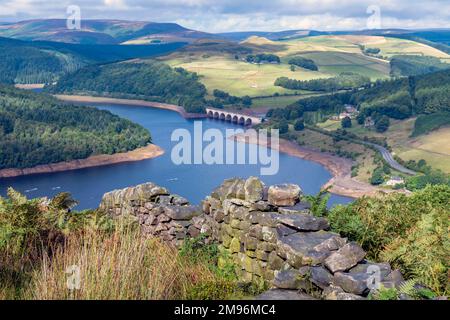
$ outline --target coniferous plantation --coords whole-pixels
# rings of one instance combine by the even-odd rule
[[[148,61],[144,63],[137,63],[131,62],[88,66],[60,79],[57,84],[46,88],[50,92],[55,93],[78,94],[89,94],[99,96],[106,96],[120,98],[140,99],[152,101],[156,101],[174,104],[182,106],[189,112],[204,112],[206,89],[199,81],[199,76],[195,73],[189,72],[181,68],[172,68],[162,63],[154,61]]]
[[[106,45],[63,43],[44,41],[25,41],[0,37],[0,83],[5,83],[12,84],[16,83],[23,84],[52,83],[58,80],[62,76],[77,70],[87,65],[101,63],[119,61],[140,57],[149,57],[169,52],[181,47],[184,43],[176,43],[157,45],[141,45],[127,46],[111,44]]]
[[[111,154],[133,150],[146,145],[152,141],[149,132],[140,126],[110,113],[89,107],[65,105],[48,95],[24,91],[0,84],[0,169],[9,168],[27,168],[42,164],[47,164],[86,158],[92,155],[105,154]]]

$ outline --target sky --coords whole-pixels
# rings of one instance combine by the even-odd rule
[[[450,28],[450,0],[293,0],[68,0],[0,0],[0,22],[10,22],[31,19],[54,18],[66,18],[68,5],[79,5],[82,19],[116,19],[161,22],[175,22],[192,29],[209,32],[254,31],[277,31],[295,29],[334,30],[353,30],[383,28],[404,28],[408,29],[429,28]]]

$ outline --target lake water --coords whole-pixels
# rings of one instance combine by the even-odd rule
[[[193,203],[198,203],[227,178],[240,177],[259,176],[260,170],[259,165],[174,165],[171,160],[171,151],[176,142],[171,142],[170,138],[173,130],[179,128],[184,128],[193,131],[194,121],[184,119],[177,113],[165,110],[141,107],[114,105],[98,105],[97,107],[111,112],[140,124],[150,130],[154,143],[162,147],[166,152],[162,157],[137,162],[48,174],[43,174],[4,179],[0,179],[0,195],[6,195],[6,189],[10,186],[23,193],[30,198],[45,196],[52,196],[63,191],[69,191],[80,203],[77,209],[97,208],[103,194],[109,191],[139,184],[150,181],[167,188],[172,192],[186,197]],[[300,185],[305,193],[314,194],[318,192],[321,186],[329,180],[331,175],[325,168],[318,164],[280,153],[280,169],[277,175],[260,177],[266,184],[287,183],[295,183]],[[239,128],[235,125],[215,120],[204,119],[203,124],[203,129],[216,128],[224,131],[228,128]],[[330,205],[351,202],[350,198],[332,195]]]

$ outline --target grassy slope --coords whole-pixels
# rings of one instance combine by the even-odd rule
[[[361,154],[356,159],[356,163],[358,163],[360,167],[356,179],[364,182],[368,182],[373,171],[377,166],[374,161],[375,155],[374,151],[362,145],[345,141],[334,142],[331,137],[315,131],[307,129],[300,132],[296,132],[291,129],[290,133],[295,135],[297,138],[297,142],[310,148],[323,152],[336,153],[338,150]]]
[[[363,55],[359,45],[364,45],[368,47],[380,47],[382,55],[387,56],[399,54],[418,54],[435,56],[441,58],[449,58],[449,55],[434,48],[408,40],[369,36],[319,36],[278,42],[259,37],[251,37],[240,44],[254,52],[269,52],[279,55],[283,62],[279,65],[253,65],[234,58],[234,53],[227,51],[209,52],[206,48],[202,51],[186,51],[165,57],[165,61],[172,66],[179,66],[198,73],[203,76],[202,81],[211,93],[215,89],[224,90],[238,96],[248,95],[253,96],[263,96],[277,93],[295,93],[294,91],[276,87],[272,84],[276,78],[283,76],[300,80],[306,80],[331,77],[343,72],[352,72],[368,76],[373,80],[389,78],[390,69],[388,61]],[[290,69],[288,64],[289,56],[300,55],[314,60],[319,67],[319,72],[311,71],[299,68],[294,73]],[[284,104],[285,97],[280,97],[280,102],[271,103],[275,106]],[[240,53],[238,58],[244,58],[245,54]]]
[[[222,56],[189,58],[185,59],[175,59],[168,61],[169,65],[176,67],[182,67],[192,72],[196,72],[202,76],[202,81],[208,89],[209,92],[218,89],[226,91],[233,95],[242,96],[246,95],[255,96],[262,96],[271,95],[277,92],[281,94],[286,93],[294,93],[294,91],[274,86],[275,80],[279,77],[286,76],[300,80],[308,80],[318,78],[326,78],[332,76],[325,73],[311,71],[303,69],[292,72],[287,64],[273,65],[269,64],[265,65],[255,65],[235,60],[232,56],[222,55]]]
[[[422,159],[426,160],[428,164],[447,173],[450,173],[450,148],[448,142],[450,135],[450,127],[445,127],[417,137],[410,137],[414,127],[415,118],[404,120],[391,120],[391,125],[387,132],[383,133],[378,133],[373,130],[366,129],[353,121],[353,127],[347,130],[360,136],[377,137],[386,137],[389,145],[393,148],[393,152],[401,158],[405,160],[418,160]],[[318,125],[320,127],[330,131],[340,128],[340,121],[329,120]]]

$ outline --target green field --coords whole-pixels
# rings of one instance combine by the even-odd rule
[[[285,107],[296,102],[304,96],[281,96],[277,97],[257,98],[252,100],[252,108],[266,108],[270,109],[281,108]]]
[[[267,96],[277,93],[297,94],[294,91],[274,86],[275,80],[280,77],[286,77],[299,80],[307,80],[334,77],[343,72],[351,72],[370,77],[373,80],[389,78],[390,72],[389,61],[364,55],[359,46],[372,47],[380,47],[382,56],[388,57],[399,54],[409,54],[428,55],[446,59],[450,56],[434,48],[415,42],[407,40],[374,36],[317,36],[285,41],[273,41],[259,37],[252,37],[238,44],[217,41],[194,46],[160,59],[174,67],[182,67],[190,71],[196,72],[202,76],[201,80],[211,94],[214,89],[218,89],[228,92],[233,95],[240,96],[248,95],[252,97]],[[281,59],[281,65],[271,64],[258,65],[248,63],[242,60],[246,57],[245,51],[256,53],[270,53],[278,55]],[[319,71],[314,71],[298,68],[292,72],[288,63],[290,57],[298,55],[311,59],[319,66]],[[270,103],[274,107],[284,106],[287,98],[271,101],[256,101],[256,107],[263,107],[266,102]]]
[[[182,67],[192,72],[196,72],[202,76],[201,82],[204,83],[210,93],[215,89],[223,90],[237,96],[263,96],[272,95],[276,93],[295,93],[295,91],[274,86],[274,83],[277,78],[285,76],[300,80],[309,80],[319,78],[327,78],[333,75],[320,72],[316,72],[299,68],[296,72],[292,72],[287,64],[281,64],[277,65],[273,64],[257,65],[237,60],[224,54],[223,56],[190,57],[183,59],[173,59],[166,62],[173,67]]]
[[[362,54],[360,47],[361,44],[367,48],[378,48],[381,50],[380,55],[384,57],[390,57],[394,55],[408,54],[434,56],[440,58],[448,58],[449,55],[441,51],[430,46],[409,40],[379,36],[342,35],[340,36],[324,36],[308,37],[296,40],[283,41],[288,47],[286,54],[290,55],[309,51],[314,52],[316,51],[331,52],[329,51]]]
[[[450,146],[448,142],[450,137],[450,127],[445,127],[417,137],[411,137],[414,128],[415,118],[404,120],[391,120],[391,125],[387,132],[383,133],[379,133],[371,129],[367,129],[353,121],[353,127],[346,130],[362,137],[366,136],[371,137],[382,137],[386,138],[389,145],[393,148],[393,152],[405,161],[412,160],[418,160],[423,159],[434,168],[439,169],[450,174]],[[320,128],[331,131],[341,128],[341,121],[327,120],[326,122],[317,124]]]
[[[306,58],[311,59],[318,65],[320,71],[329,74],[337,74],[345,72],[351,72],[370,77],[373,80],[389,78],[390,67],[387,63],[355,53],[331,52],[313,52],[300,55]]]

